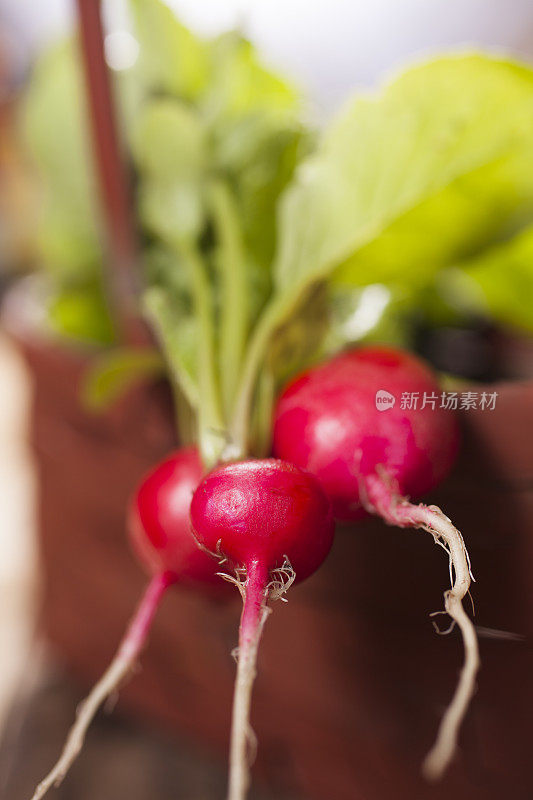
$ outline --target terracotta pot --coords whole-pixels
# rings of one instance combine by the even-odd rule
[[[525,639],[481,638],[482,667],[476,696],[461,734],[461,750],[444,781],[431,787],[419,777],[419,766],[434,737],[440,716],[453,691],[462,656],[459,634],[436,637],[427,614],[440,608],[449,581],[447,560],[426,533],[391,529],[374,519],[339,531],[331,556],[319,574],[291,591],[288,604],[278,604],[266,627],[255,694],[253,723],[260,739],[257,772],[275,788],[292,790],[298,797],[334,800],[449,800],[501,800],[502,796],[520,800],[532,797],[533,685],[533,382],[492,386],[499,394],[495,411],[463,412],[464,441],[460,461],[448,482],[432,497],[465,533],[477,582],[473,592],[478,626],[520,633]],[[90,685],[107,664],[146,579],[130,555],[125,539],[124,508],[132,487],[149,466],[175,444],[170,397],[165,385],[145,386],[102,416],[91,416],[79,404],[78,386],[88,357],[40,339],[11,319],[9,326],[34,377],[32,440],[40,482],[40,542],[44,586],[42,622],[46,634],[84,685]],[[239,602],[220,604],[178,589],[165,600],[142,660],[143,669],[121,692],[120,707],[184,732],[221,754],[226,752],[234,665],[229,653],[236,642]]]

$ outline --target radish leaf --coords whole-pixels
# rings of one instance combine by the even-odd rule
[[[209,78],[209,62],[207,46],[179,22],[172,10],[162,0],[130,0],[136,37],[140,45],[139,61],[135,71],[151,91],[166,93],[192,99],[204,90]]]
[[[471,259],[443,272],[440,282],[445,288],[447,298],[456,299],[456,306],[461,310],[489,316],[508,326],[521,328],[533,333],[533,225],[508,242],[496,246]]]
[[[85,406],[92,411],[99,412],[121,397],[133,386],[148,379],[163,376],[165,371],[164,359],[158,351],[147,348],[140,349],[126,348],[117,348],[107,352],[92,361],[84,376],[81,389],[81,399]]]

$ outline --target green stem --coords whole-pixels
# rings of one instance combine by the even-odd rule
[[[256,397],[253,411],[251,415],[252,419],[252,436],[251,441],[253,454],[257,457],[267,457],[271,449],[272,429],[272,418],[276,384],[274,374],[272,369],[268,364],[264,364],[263,368],[259,373],[257,385]]]
[[[211,206],[220,247],[217,261],[220,277],[221,296],[220,309],[220,376],[222,399],[225,412],[229,414],[232,409],[241,368],[248,323],[248,294],[249,290],[246,278],[246,268],[244,247],[235,200],[227,183],[221,180],[212,181],[210,189]]]
[[[241,376],[240,389],[234,406],[235,410],[230,424],[230,438],[237,457],[243,457],[247,453],[251,405],[254,393],[257,375],[272,335],[284,317],[284,309],[285,301],[279,294],[266,306],[251,337]]]
[[[199,372],[198,437],[199,447],[204,465],[208,468],[213,466],[219,459],[226,441],[224,420],[221,409],[219,387],[217,378],[214,341],[214,315],[209,283],[204,264],[196,248],[192,245],[181,244],[180,250],[190,274],[192,291],[198,323],[198,368]]]

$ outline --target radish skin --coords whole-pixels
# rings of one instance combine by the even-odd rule
[[[47,776],[37,787],[31,800],[40,800],[52,786],[59,786],[74,761],[82,749],[87,730],[100,706],[119,686],[132,670],[147,639],[154,617],[164,593],[176,581],[171,573],[165,572],[152,578],[129,625],[116,654],[106,671],[79,707],[76,720],[69,733],[59,760]]]
[[[437,506],[414,505],[400,495],[398,490],[383,475],[366,476],[364,487],[367,499],[367,510],[378,514],[389,524],[404,528],[411,527],[425,530],[432,534],[436,542],[443,545],[448,551],[454,574],[453,587],[444,593],[445,610],[461,631],[464,648],[464,661],[455,693],[441,721],[435,743],[423,762],[422,768],[425,776],[430,780],[440,779],[452,760],[456,750],[459,730],[475,690],[476,677],[480,664],[478,641],[473,623],[464,611],[462,600],[470,589],[471,575],[468,554],[461,534]]]

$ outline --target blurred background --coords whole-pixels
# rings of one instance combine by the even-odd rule
[[[373,88],[400,66],[441,50],[483,48],[533,61],[533,4],[526,0],[289,0],[168,0],[182,23],[200,36],[212,36],[237,29],[255,45],[262,61],[291,80],[305,98],[304,118],[313,126],[321,127],[357,89]],[[60,662],[35,641],[40,592],[36,539],[37,477],[28,443],[32,381],[27,362],[12,339],[25,340],[21,318],[38,319],[43,311],[12,291],[4,312],[6,333],[0,333],[0,728],[8,727],[0,757],[0,798],[21,800],[28,784],[13,778],[14,770],[20,772],[20,729],[30,749],[48,735],[49,706],[62,709],[56,713],[58,734],[44,750],[38,766],[47,765],[64,732],[79,693],[63,680]],[[82,85],[72,88],[70,56],[55,64],[56,75],[48,83],[42,58],[54,44],[77,29],[76,5],[72,0],[0,0],[0,288],[5,292],[36,269],[44,253],[56,260],[61,280],[69,269],[90,271],[90,262],[101,260],[101,252],[94,252],[93,220],[79,219],[94,212],[92,201],[78,197],[76,179],[94,181],[87,150],[78,151],[65,130],[65,140],[55,142],[56,156],[66,160],[61,191],[72,198],[72,239],[60,238],[63,209],[51,202],[49,237],[44,243],[39,233],[42,195],[54,194],[55,186],[37,183],[28,151],[51,152],[45,114],[54,115],[54,102],[63,95],[75,100],[88,127]],[[166,774],[157,793],[130,797],[164,796],[189,764],[196,776],[178,797],[210,798],[223,786],[223,765],[213,766],[185,744],[174,767],[167,767],[174,749],[163,739],[146,738],[144,730],[125,733],[119,720],[101,733],[131,759],[146,757],[147,769]],[[507,338],[487,354],[487,323],[477,321],[461,333],[458,324],[441,369],[479,380],[505,376],[505,369],[494,369],[494,352],[505,352],[506,368],[514,378],[531,375],[531,344],[522,327],[510,351]],[[80,341],[94,340],[104,345],[110,336],[108,319],[98,306],[99,296],[90,282],[79,286],[70,282],[68,298],[53,298],[55,326]],[[134,69],[140,50],[125,1],[104,0],[105,57],[110,71],[118,77]],[[134,769],[129,783],[114,784],[109,764],[101,800],[143,782]],[[40,368],[58,387],[70,381],[53,360]],[[28,91],[43,98],[49,91],[50,111],[40,109],[38,96],[29,111],[25,104]],[[378,314],[383,297],[377,292],[367,295],[369,317]],[[34,697],[35,724],[27,722],[27,693]],[[67,791],[60,797],[95,797],[94,792],[85,794],[80,781],[71,795]],[[154,422],[156,449],[167,441]],[[59,402],[50,389],[48,403]],[[357,318],[364,328],[365,313]],[[53,436],[45,446],[54,449]]]

